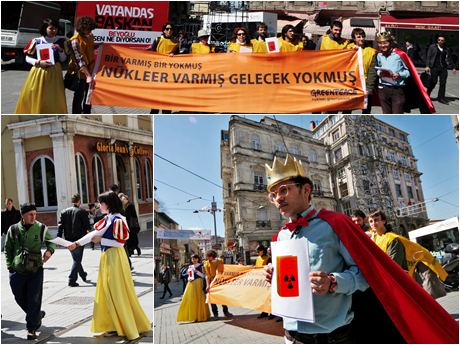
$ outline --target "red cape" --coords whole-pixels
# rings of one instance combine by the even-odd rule
[[[427,108],[430,113],[435,113],[436,111],[432,102],[422,82],[414,64],[407,54],[403,51],[397,48],[394,48],[393,51],[400,56],[403,61],[408,68],[413,79],[420,94],[421,100],[425,103]]]
[[[383,251],[358,227],[354,224],[350,218],[340,213],[322,209],[317,216],[327,222],[336,233],[351,255],[391,319],[407,343],[438,344],[459,344],[459,325],[442,307]]]

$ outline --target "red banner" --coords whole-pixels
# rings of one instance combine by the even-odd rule
[[[100,43],[123,44],[129,46],[147,46],[153,43],[154,38],[160,35],[162,26],[168,20],[169,10],[169,1],[79,1],[77,4],[76,17],[88,16],[94,19],[96,23],[96,28],[93,32],[96,43]]]

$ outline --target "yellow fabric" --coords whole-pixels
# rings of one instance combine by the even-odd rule
[[[209,306],[205,301],[205,295],[203,291],[203,279],[197,278],[187,284],[184,294],[181,301],[177,316],[177,322],[186,322],[207,321],[210,316]]]
[[[95,61],[94,58],[94,40],[92,36],[86,37],[81,36],[79,33],[77,33],[69,39],[71,40],[69,41],[78,40],[80,47],[80,52],[87,67],[89,72],[92,73]],[[80,68],[74,56],[74,54],[70,54],[69,60],[69,64],[68,71],[79,71]],[[83,78],[87,78],[84,73],[80,72],[80,76]]]
[[[377,50],[371,47],[366,47],[362,49],[363,61],[363,66],[365,79],[367,80],[368,76],[369,68],[375,55],[377,54]],[[350,47],[352,48],[356,46],[357,45],[353,43]]]
[[[203,264],[205,271],[206,274],[209,279],[210,283],[213,280],[216,275],[217,270],[222,272],[224,268],[224,264],[223,259],[219,258],[212,262],[208,261],[210,260],[204,260]]]
[[[156,51],[161,54],[166,55],[170,54],[171,53],[175,53],[179,45],[179,42],[173,38],[166,38],[162,36],[161,36],[158,44],[156,48]]]
[[[18,99],[15,111],[16,114],[67,114],[67,106],[66,102],[65,91],[62,74],[61,64],[58,63],[53,66],[46,69],[33,66],[30,71],[24,84]]]
[[[280,37],[278,39],[280,46],[280,52],[298,52],[303,50],[303,43],[300,41],[299,43],[295,45],[287,41]]]
[[[252,39],[251,41],[253,48],[253,52],[260,53],[268,53],[268,51],[267,46],[265,41],[260,41],[257,39]]]
[[[438,260],[425,248],[419,244],[411,241],[404,237],[391,232],[388,232],[382,235],[379,235],[372,229],[372,239],[385,253],[389,245],[393,240],[398,239],[404,246],[408,268],[408,272],[411,277],[414,277],[415,269],[418,262],[422,262],[438,275],[440,279],[444,281],[447,276],[447,272],[442,267]]]
[[[269,256],[265,255],[263,256],[258,256],[256,260],[255,266],[257,267],[261,267],[267,265],[267,262],[269,258]]]
[[[235,42],[230,42],[228,46],[228,51],[231,52],[240,52],[240,47],[241,45]],[[251,44],[245,44],[243,46],[252,50],[253,50],[253,45]]]
[[[192,54],[205,54],[214,53],[215,51],[215,47],[213,46],[205,45],[198,42],[199,43],[192,43],[191,50],[192,50]]]
[[[138,338],[141,333],[151,330],[150,320],[148,319],[139,302],[136,294],[126,253],[123,247],[113,247],[102,253],[100,262],[91,328],[91,332],[95,333],[99,333],[116,331],[119,336],[125,336],[130,340]]]
[[[339,41],[332,40],[329,36],[330,35],[323,35],[320,50],[344,49],[346,49],[352,47],[352,42],[351,44],[349,40],[343,38]]]

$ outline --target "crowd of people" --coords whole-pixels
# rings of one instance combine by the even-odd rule
[[[78,276],[84,282],[91,281],[82,264],[84,246],[89,243],[100,243],[101,256],[96,286],[95,300],[91,328],[92,332],[125,337],[130,341],[140,338],[142,334],[151,330],[150,322],[141,307],[134,289],[134,285],[131,275],[132,266],[129,258],[136,251],[141,254],[137,235],[140,230],[137,214],[127,195],[119,192],[117,185],[112,185],[111,190],[98,196],[98,203],[88,204],[89,210],[82,209],[80,194],[74,194],[71,199],[72,205],[60,212],[57,237],[66,240],[73,261],[68,278],[68,286],[73,288],[78,287]],[[27,340],[37,340],[37,332],[46,314],[42,307],[43,282],[44,278],[43,264],[54,254],[56,247],[46,225],[36,220],[37,210],[35,204],[29,203],[21,204],[20,211],[15,209],[11,198],[7,198],[5,202],[6,209],[2,211],[2,249],[6,256],[6,265],[9,272],[9,283],[16,302],[26,314]],[[41,252],[42,244],[47,248],[42,256]]]
[[[328,31],[314,43],[309,36],[300,32],[291,24],[285,25],[277,39],[279,52],[300,52],[306,50],[356,49],[361,48],[363,52],[363,63],[366,86],[367,106],[362,112],[366,114],[370,114],[372,105],[381,105],[383,113],[400,114],[419,107],[421,113],[435,112],[429,96],[439,80],[438,102],[448,104],[445,91],[449,68],[456,72],[452,52],[446,44],[446,35],[438,34],[436,43],[429,46],[425,59],[420,56],[419,49],[407,39],[403,46],[398,45],[389,32],[377,33],[376,38],[376,49],[367,45],[365,31],[360,28],[354,28],[350,40],[342,37],[343,22],[333,21]],[[94,51],[97,47],[92,32],[96,25],[91,17],[79,17],[76,23],[76,33],[68,40],[57,38],[58,23],[51,19],[45,19],[40,29],[41,36],[30,41],[25,48],[26,61],[33,66],[25,82],[17,102],[16,113],[67,113],[65,87],[75,92],[72,103],[72,114],[91,113],[91,105],[86,103],[86,98],[93,82],[92,75],[95,64],[95,56]],[[162,34],[154,40],[148,50],[172,57],[177,54],[213,54],[219,50],[209,41],[210,34],[205,30],[198,30],[196,42],[189,42],[186,32],[181,31],[175,36],[175,26],[168,21],[162,28]],[[269,36],[267,24],[259,22],[254,33],[250,33],[245,26],[234,27],[231,40],[227,43],[227,53],[268,53],[269,49],[266,40]],[[52,44],[55,64],[39,59],[36,47],[45,44]],[[426,78],[422,82],[415,68],[412,59],[419,64],[424,61]],[[67,72],[63,79],[61,64],[67,60],[69,64]],[[151,109],[152,114],[158,113],[159,109]],[[164,109],[162,113],[171,113]]]

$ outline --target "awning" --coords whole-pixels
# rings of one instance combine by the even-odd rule
[[[300,19],[298,20],[289,21],[285,20],[277,20],[277,32],[280,33],[281,33],[283,27],[286,25],[290,24],[294,26],[295,28],[302,20]]]
[[[459,16],[442,16],[432,17],[410,18],[396,18],[390,15],[382,15],[380,21],[381,27],[390,28],[410,29],[427,30],[459,31]]]

